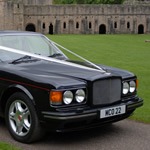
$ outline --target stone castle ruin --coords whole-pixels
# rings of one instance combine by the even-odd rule
[[[150,33],[150,1],[138,2],[130,2],[126,1],[123,5],[53,5],[51,0],[0,0],[0,30],[23,30],[40,32],[46,34],[141,34],[145,34]]]

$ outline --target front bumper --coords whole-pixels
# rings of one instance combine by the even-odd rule
[[[143,100],[139,98],[136,98],[136,99],[120,103],[115,105],[111,105],[106,107],[102,107],[91,109],[84,110],[80,109],[72,112],[42,112],[44,119],[44,121],[42,121],[43,126],[50,130],[54,130],[58,132],[63,132],[80,130],[89,128],[93,128],[105,125],[106,124],[118,121],[126,118],[130,116],[136,108],[142,106],[143,104]],[[109,107],[119,106],[120,105],[125,105],[126,107],[126,113],[121,115],[114,116],[106,118],[100,119],[100,110]]]

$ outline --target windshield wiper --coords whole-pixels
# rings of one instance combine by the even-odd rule
[[[31,56],[26,55],[24,56],[12,61],[11,63],[14,64],[20,61],[27,60],[31,59]]]
[[[60,53],[56,53],[55,54],[48,56],[50,57],[54,57],[52,58],[62,56],[62,54]]]

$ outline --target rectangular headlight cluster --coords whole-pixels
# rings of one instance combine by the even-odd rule
[[[53,89],[50,93],[50,104],[53,105],[57,106],[58,104],[58,106],[63,105],[79,104],[80,104],[84,103],[86,100],[86,89],[84,88],[80,88],[82,89],[71,90],[57,91],[53,91]]]

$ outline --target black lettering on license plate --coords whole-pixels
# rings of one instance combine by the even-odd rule
[[[105,110],[105,116],[110,116],[117,115],[121,113],[121,107],[116,107],[118,108],[112,108]]]
[[[105,118],[114,116],[126,113],[126,106],[124,105],[120,105],[122,106],[118,106],[104,109],[100,110],[100,118]]]

